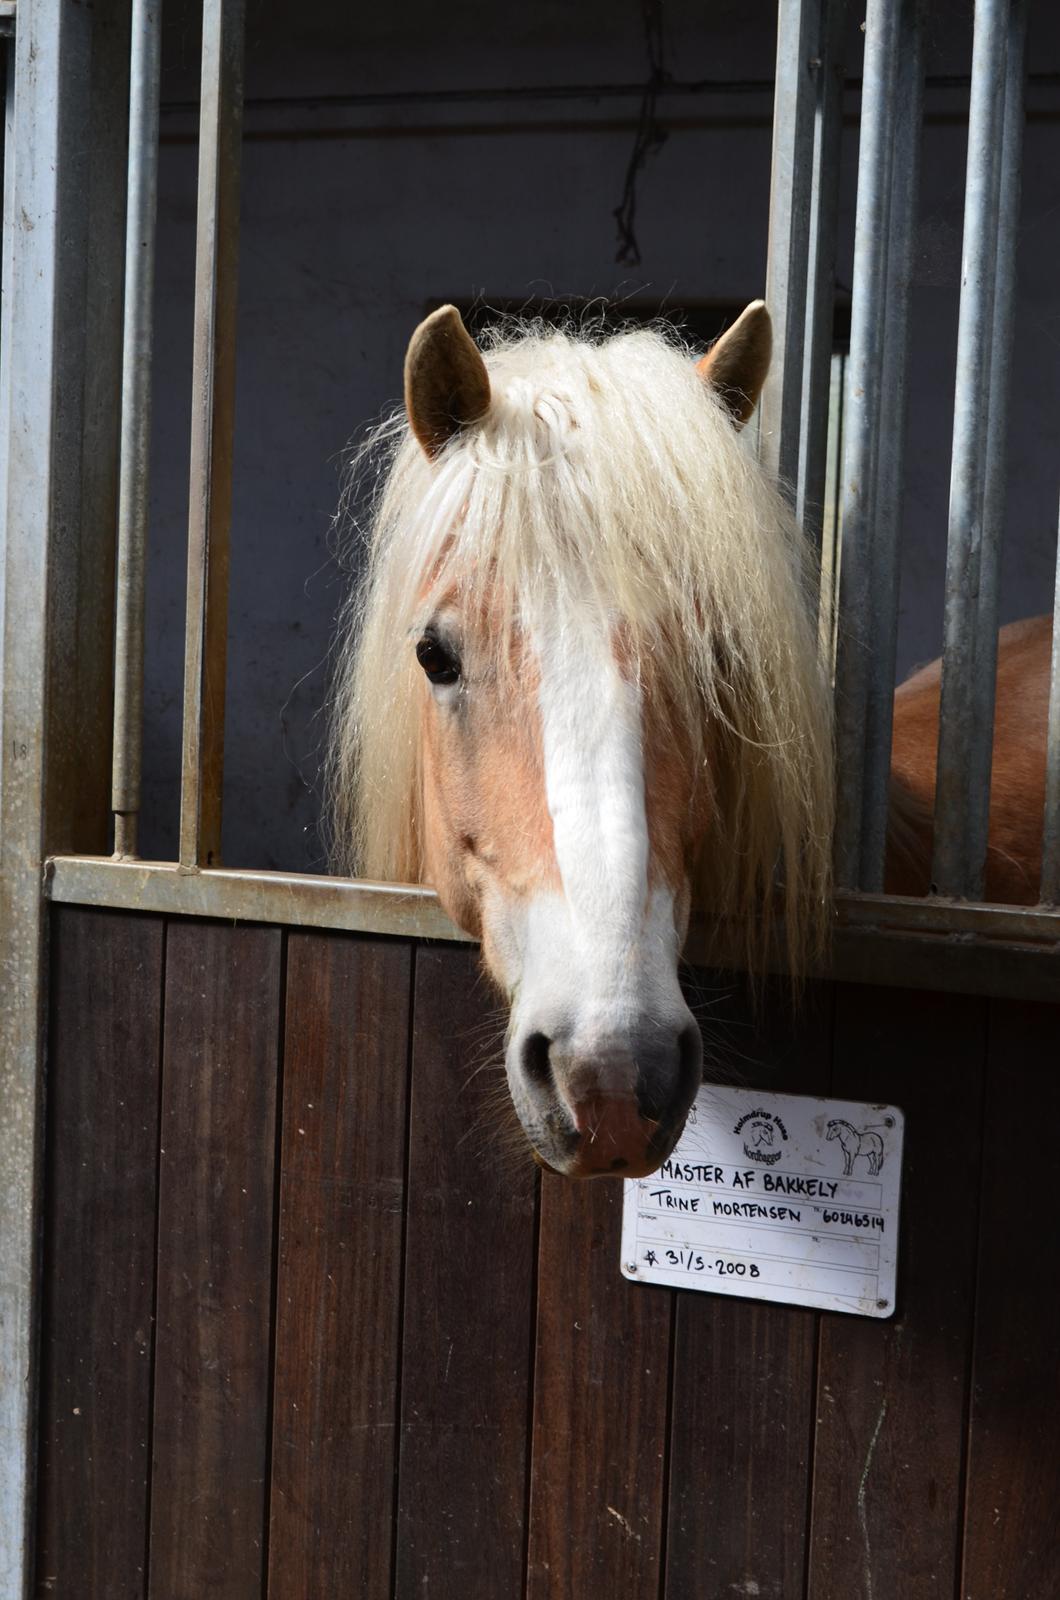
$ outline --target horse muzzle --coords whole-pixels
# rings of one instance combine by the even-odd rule
[[[698,1029],[692,1019],[678,1031],[644,1030],[648,1040],[601,1040],[588,1047],[532,1031],[511,1042],[507,1062],[509,1082],[516,1111],[539,1161],[553,1171],[569,1177],[619,1176],[632,1179],[650,1174],[667,1158],[678,1140],[701,1079],[702,1047]]]

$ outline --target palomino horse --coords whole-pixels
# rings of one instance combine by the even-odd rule
[[[339,838],[349,842],[349,865],[367,877],[432,883],[453,920],[481,942],[486,966],[511,1002],[505,1068],[516,1111],[540,1161],[566,1175],[647,1174],[673,1149],[701,1078],[701,1037],[678,984],[678,960],[693,902],[744,935],[752,964],[780,904],[781,934],[796,971],[824,944],[829,920],[833,791],[831,699],[805,597],[802,538],[783,499],[739,436],[767,375],[772,334],[765,306],[756,301],[698,363],[660,331],[633,330],[599,342],[536,327],[495,339],[483,356],[452,306],[436,311],[415,331],[406,360],[406,415],[382,424],[365,448],[378,480],[362,586],[351,604],[336,696],[331,789]],[[906,888],[921,870],[937,687],[929,672],[905,691],[895,743]]]

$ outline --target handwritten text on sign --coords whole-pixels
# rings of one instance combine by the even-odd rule
[[[678,1147],[657,1173],[625,1184],[621,1270],[630,1281],[662,1284],[883,1317],[894,1312],[904,1115],[895,1107],[708,1085],[701,1089]]]

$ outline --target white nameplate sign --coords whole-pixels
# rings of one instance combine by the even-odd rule
[[[652,1283],[885,1318],[894,1313],[904,1117],[896,1107],[709,1085],[700,1090],[685,1130],[671,1158],[651,1177],[625,1182],[621,1271],[631,1282]]]

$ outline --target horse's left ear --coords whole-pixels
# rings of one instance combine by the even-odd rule
[[[768,372],[772,350],[772,328],[769,313],[763,299],[750,303],[734,324],[723,333],[697,364],[698,373],[711,384],[725,404],[738,428],[748,421],[757,403]]]

